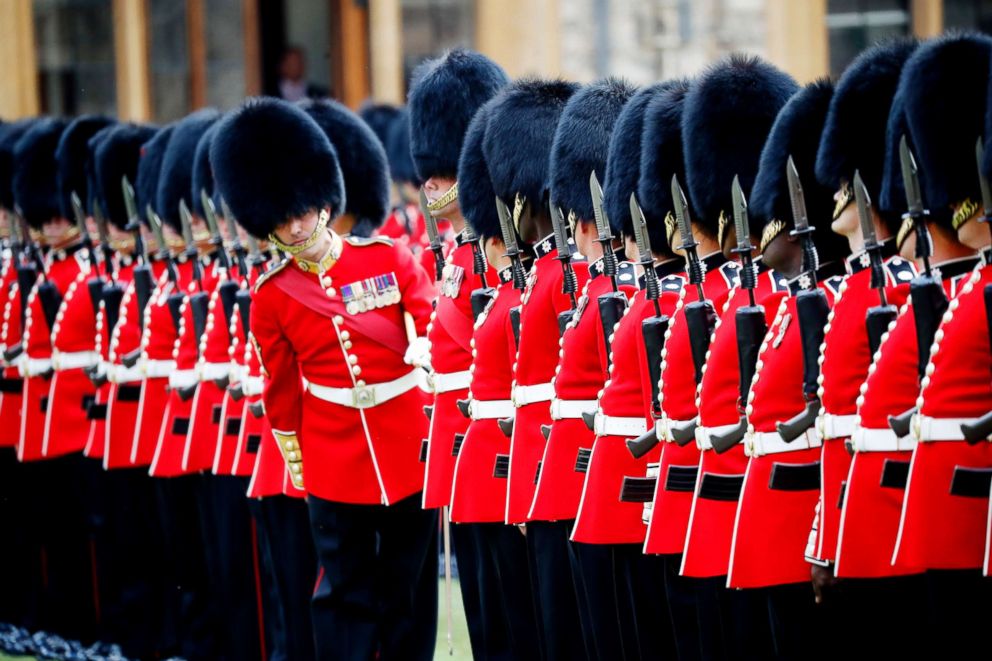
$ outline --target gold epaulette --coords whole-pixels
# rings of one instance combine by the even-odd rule
[[[350,245],[360,247],[378,244],[393,246],[394,242],[391,238],[384,236],[362,237],[346,235],[342,238]]]
[[[253,288],[253,292],[257,293],[263,284],[269,280],[273,276],[284,268],[290,262],[290,258],[284,258],[273,266],[258,278]]]

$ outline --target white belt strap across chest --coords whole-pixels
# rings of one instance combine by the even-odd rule
[[[750,457],[758,457],[766,455],[794,452],[819,447],[822,443],[820,438],[813,429],[808,429],[793,441],[788,443],[783,440],[778,432],[752,432],[747,434],[745,438],[745,454]]]
[[[565,400],[556,398],[551,401],[551,416],[553,420],[568,419],[580,419],[583,413],[587,413],[594,412],[597,407],[597,400]]]
[[[439,394],[457,390],[467,389],[470,385],[472,376],[471,372],[467,370],[449,373],[431,373],[429,380],[433,387],[433,393]]]
[[[418,367],[405,375],[391,381],[348,388],[329,387],[310,382],[306,385],[308,391],[317,398],[328,402],[351,408],[362,409],[373,408],[407,392],[418,385],[419,379],[417,372],[421,371]]]
[[[594,434],[601,436],[605,435],[610,436],[637,437],[643,435],[647,430],[647,423],[644,417],[632,417],[610,416],[606,415],[601,412],[597,412],[595,417],[594,426]]]
[[[512,417],[515,413],[515,408],[511,400],[480,400],[472,399],[469,405],[469,412],[471,419],[475,420],[507,418]]]
[[[855,414],[839,415],[824,413],[817,418],[816,427],[822,440],[825,440],[851,437],[855,429],[859,417]]]
[[[511,399],[518,408],[529,404],[550,401],[554,398],[554,390],[553,383],[549,382],[533,385],[515,385],[512,392]]]

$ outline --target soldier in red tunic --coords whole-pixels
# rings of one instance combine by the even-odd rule
[[[434,251],[440,246],[433,246],[421,253],[420,258],[430,274],[429,280],[437,280],[436,300],[427,333],[430,344],[431,383],[434,391],[427,441],[423,501],[424,508],[439,508],[449,505],[456,455],[454,451],[456,435],[464,435],[469,421],[458,410],[456,401],[468,398],[473,322],[471,295],[479,278],[473,274],[473,249],[470,242],[464,240],[464,222],[458,202],[457,168],[465,132],[476,111],[508,82],[508,77],[498,65],[479,53],[456,49],[439,58],[426,61],[415,72],[409,94],[409,147],[416,173],[428,201],[428,212],[443,225],[449,223],[453,234],[446,256]],[[461,591],[473,647],[481,655],[486,613],[481,601],[483,597],[474,577],[481,575],[477,558],[485,549],[476,549],[469,526],[458,526],[453,531],[453,546],[458,565]],[[481,581],[498,579],[484,576]]]
[[[976,139],[987,127],[987,88],[992,40],[985,35],[950,35],[922,45],[907,62],[899,92],[904,95],[906,121],[921,175],[923,201],[933,214],[946,217],[950,212],[950,227],[966,248],[984,250],[981,265],[964,278],[940,321],[924,367],[909,436],[916,442],[908,472],[898,533],[892,557],[893,565],[926,568],[932,632],[936,633],[934,650],[958,656],[985,644],[981,632],[988,617],[972,604],[989,602],[991,584],[978,572],[985,560],[984,528],[989,512],[989,481],[992,474],[992,446],[980,435],[977,443],[967,443],[962,425],[992,410],[992,387],[986,288],[992,280],[992,269],[988,267],[989,233],[978,221],[983,193],[973,161]],[[943,107],[933,103],[934,96],[945,97],[953,92],[956,103]]]
[[[477,553],[481,621],[485,624],[480,634],[473,632],[473,651],[481,658],[537,658],[540,654],[540,637],[529,573],[519,569],[527,565],[526,540],[515,527],[504,524],[510,439],[500,430],[498,420],[512,416],[511,383],[516,344],[509,311],[519,305],[523,281],[521,273],[529,258],[521,263],[515,284],[494,200],[495,194],[482,144],[489,134],[490,109],[504,98],[502,94],[478,110],[466,133],[458,168],[460,206],[471,229],[485,251],[475,258],[489,261],[499,280],[472,292],[474,323],[469,398],[458,404],[471,420],[457,451],[450,506],[451,522],[472,536]],[[523,150],[513,162],[503,162],[496,167],[516,168],[533,162]],[[528,107],[531,123],[553,101]],[[503,93],[509,95],[521,93],[513,85]],[[459,530],[459,540],[466,536]]]
[[[427,423],[419,414],[424,401],[410,348],[427,326],[430,308],[430,285],[409,254],[386,240],[343,238],[326,229],[329,221],[343,212],[344,192],[335,151],[318,125],[303,111],[279,100],[250,100],[223,120],[210,150],[217,188],[241,224],[258,238],[269,237],[294,256],[257,281],[250,320],[267,378],[262,398],[274,435],[296,481],[306,488],[313,536],[321,569],[312,605],[317,655],[322,658],[430,658],[433,654],[436,626],[436,512],[419,510],[419,494],[424,478],[417,451]]]
[[[868,581],[848,581],[835,591],[831,585],[843,495],[852,458],[846,446],[854,428],[858,390],[868,373],[873,353],[888,322],[907,299],[909,282],[915,274],[912,263],[896,255],[895,235],[899,225],[899,210],[881,206],[885,143],[885,127],[903,63],[916,47],[915,41],[903,40],[877,46],[858,57],[838,81],[831,103],[817,155],[816,176],[823,185],[836,191],[832,230],[846,238],[853,254],[846,259],[848,276],[841,285],[830,311],[821,349],[821,381],[818,392],[822,407],[817,420],[817,433],[822,441],[820,494],[815,522],[806,550],[818,596],[830,607],[863,616],[845,618],[849,639],[869,642],[867,648],[858,643],[860,649],[882,652],[876,641],[910,651],[913,639],[908,636],[877,636],[879,631],[897,631],[900,611],[912,591],[903,578]],[[856,172],[871,201],[870,225],[875,239],[867,246],[854,193]]]
[[[82,455],[71,454],[45,459],[42,449],[48,398],[52,374],[51,357],[52,353],[51,334],[65,291],[89,265],[83,253],[79,231],[60,209],[55,152],[67,122],[51,118],[37,121],[22,136],[14,148],[14,174],[12,186],[15,203],[29,225],[41,233],[50,250],[44,263],[37,249],[32,251],[39,269],[24,304],[24,329],[19,349],[8,349],[8,355],[15,353],[25,380],[18,459],[31,464],[20,467],[28,484],[49,486],[36,490],[37,497],[33,505],[31,536],[40,554],[34,560],[42,563],[43,583],[35,588],[39,626],[68,637],[89,638],[97,633],[91,576],[92,558],[86,532],[84,501],[82,497]]]

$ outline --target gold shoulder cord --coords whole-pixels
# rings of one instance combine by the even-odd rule
[[[718,219],[717,241],[719,246],[723,247],[723,242],[726,230],[729,224],[729,220],[722,209],[721,209]],[[672,237],[674,237],[674,230],[672,233]]]
[[[304,243],[297,245],[288,245],[283,243],[276,237],[274,233],[269,233],[269,240],[281,250],[293,256],[305,251],[314,245],[320,237],[326,230],[330,218],[328,209],[323,209],[318,216],[318,221],[314,230]]]
[[[896,236],[896,243],[897,249],[899,249],[911,233],[914,227],[914,220],[909,214],[905,214]]]
[[[784,222],[778,219],[773,219],[763,228],[759,251],[763,253],[769,244],[784,230],[786,226]]]

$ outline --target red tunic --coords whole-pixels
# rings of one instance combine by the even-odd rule
[[[51,454],[46,454],[45,437],[47,415],[52,379],[46,374],[51,370],[52,347],[52,330],[48,325],[36,284],[28,297],[23,334],[25,351],[21,358],[22,372],[25,377],[18,456],[21,461],[29,461],[81,450],[85,444],[85,435],[71,447],[60,447],[56,442]],[[47,278],[64,297],[69,288],[81,273],[90,267],[78,245],[69,252],[50,253],[47,270]]]
[[[655,307],[642,290],[637,293],[612,335],[610,375],[599,397],[597,419],[622,419],[631,429],[622,434],[605,425],[597,430],[572,535],[572,541],[596,544],[643,543],[647,530],[642,520],[643,502],[621,501],[621,492],[626,478],[644,479],[648,463],[660,459],[660,446],[640,459],[634,459],[626,445],[626,440],[645,432],[654,422],[651,403],[652,390],[646,360],[641,321],[655,315]],[[684,264],[681,260],[672,260],[656,268],[660,280],[661,297],[658,301],[662,315],[673,315],[686,280],[681,271]]]
[[[558,314],[570,308],[571,300],[562,291],[562,269],[557,260],[554,236],[550,235],[535,245],[535,260],[528,275],[527,286],[521,298],[520,327],[520,340],[514,366],[513,398],[516,409],[511,445],[505,523],[516,524],[527,522],[539,476],[540,464],[546,442],[539,428],[551,423],[550,402],[553,396],[552,381],[557,363],[557,344],[559,336]],[[586,263],[572,260],[578,286],[582,288],[589,274]]]
[[[566,415],[561,412],[562,407],[580,407],[595,413],[597,394],[602,389],[608,375],[608,358],[603,327],[597,301],[598,297],[612,291],[611,280],[602,275],[602,258],[589,265],[590,278],[582,292],[577,311],[561,339],[554,382],[555,398],[552,403],[551,431],[541,461],[542,468],[530,514],[532,520],[571,520],[576,516],[588,463],[595,436],[575,410]],[[629,299],[637,291],[635,269],[632,263],[622,261],[618,254],[617,286]]]
[[[2,370],[0,374],[0,447],[16,448],[19,440],[20,421],[24,383],[15,359],[12,364],[1,358]],[[0,352],[12,348],[20,342],[22,333],[21,314],[22,310],[20,290],[17,281],[16,260],[11,259],[6,265],[0,280],[0,299],[3,303],[2,312],[2,325],[0,325]]]
[[[256,286],[250,325],[260,348],[267,379],[263,396],[266,413],[273,430],[298,437],[302,457],[304,482],[307,493],[326,500],[362,504],[394,503],[423,489],[423,467],[419,460],[419,447],[428,426],[421,410],[426,401],[424,393],[415,387],[370,408],[356,408],[324,400],[302,386],[301,375],[310,384],[337,389],[370,387],[408,377],[414,370],[402,361],[407,345],[402,313],[411,312],[419,332],[424,332],[430,313],[431,285],[422,270],[417,268],[409,251],[394,247],[388,239],[367,240],[345,237],[338,260],[324,274],[324,285],[316,274],[289,270],[298,268],[294,261],[272,269]],[[362,282],[375,288],[384,281],[394,277],[400,300],[362,313],[345,310],[347,298]]]
[[[169,374],[177,368],[173,352],[178,333],[177,323],[173,318],[168,305],[169,296],[182,293],[189,285],[192,278],[192,263],[185,259],[176,265],[177,283],[170,282],[166,270],[161,274],[154,296],[145,309],[141,344],[142,354],[140,363],[144,376],[142,381],[130,459],[133,466],[149,466],[154,458],[169,396],[168,390]]]
[[[944,317],[935,339],[918,401],[919,415],[912,432],[919,441],[913,453],[893,560],[898,565],[920,566],[929,569],[969,569],[982,567],[985,559],[986,531],[989,508],[988,476],[992,471],[992,443],[968,444],[960,433],[960,422],[979,417],[992,410],[992,355],[989,351],[989,334],[984,290],[992,281],[992,267],[983,265],[968,276]],[[940,425],[949,425],[950,430],[933,428],[930,418]]]
[[[808,581],[810,569],[803,556],[819,492],[819,440],[813,429],[783,448],[776,431],[776,423],[790,419],[804,409],[802,340],[796,306],[801,277],[789,284],[791,295],[780,299],[775,321],[770,325],[760,351],[749,394],[747,409],[749,428],[745,443],[750,456],[739,501],[728,571],[728,588],[761,587]],[[827,277],[820,285],[830,303],[840,285],[841,276]]]
[[[834,561],[841,513],[841,501],[852,458],[846,447],[857,411],[856,402],[860,386],[867,376],[872,357],[865,322],[869,309],[880,304],[879,292],[871,287],[870,259],[865,251],[847,258],[848,275],[841,287],[830,313],[825,331],[821,368],[822,382],[819,391],[822,406],[816,429],[823,443],[821,454],[821,486],[815,528],[807,550],[807,560],[818,565]],[[908,283],[916,273],[912,263],[895,255],[885,262],[886,282],[885,289],[887,302],[899,309],[909,294]]]
[[[857,401],[859,418],[851,440],[855,450],[847,478],[837,543],[835,573],[839,577],[866,578],[892,576],[920,572],[922,568],[907,565],[896,567],[891,564],[905,490],[905,482],[915,440],[911,434],[898,440],[888,424],[888,416],[900,414],[914,406],[919,392],[918,356],[915,324],[911,302],[907,301],[900,310],[900,314],[875,356]],[[971,258],[941,265],[945,273],[944,290],[950,299],[955,295],[957,282],[974,266],[975,260]]]
[[[473,252],[470,244],[461,242],[461,235],[457,235],[453,249],[448,253],[441,279],[437,284],[436,304],[427,331],[431,347],[431,360],[435,378],[435,393],[429,426],[423,497],[423,508],[443,507],[449,504],[456,457],[453,451],[456,435],[464,435],[469,421],[457,410],[456,401],[467,398],[469,377],[468,370],[472,360],[470,344],[473,330],[471,292],[480,285],[478,277],[473,274]]]
[[[701,448],[699,468],[688,525],[681,570],[684,575],[695,577],[726,576],[739,494],[748,461],[742,442],[719,454],[712,450],[708,435],[724,433],[737,426],[744,409],[740,399],[738,343],[736,313],[739,308],[749,305],[750,297],[746,290],[737,288],[729,297],[715,327],[701,383],[696,392],[699,400],[699,426],[697,430],[697,447]],[[773,271],[762,271],[754,291],[755,299],[770,304],[764,308],[767,325],[774,321],[779,298],[772,293],[786,291],[785,279]]]
[[[644,547],[646,553],[677,554],[683,551],[700,457],[700,451],[694,441],[680,447],[667,432],[663,441],[658,475]],[[659,401],[663,417],[659,423],[663,431],[668,425],[681,426],[692,424],[697,416],[695,368],[691,351],[690,336],[685,315],[685,305],[699,299],[695,287],[687,286],[683,291],[669,326],[669,335],[665,345],[660,384]],[[706,269],[702,291],[718,316],[724,308],[731,289],[736,283],[738,266],[737,262],[728,262],[720,252],[703,259]]]
[[[476,321],[473,339],[472,383],[469,396],[492,410],[474,416],[467,429],[457,457],[452,488],[450,518],[454,523],[503,522],[505,515],[510,441],[498,427],[498,418],[512,415],[511,389],[512,369],[516,348],[510,321],[510,309],[520,304],[521,292],[512,287],[509,268],[500,272],[500,282],[492,302]]]

